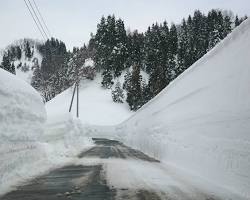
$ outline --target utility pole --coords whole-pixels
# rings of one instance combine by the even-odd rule
[[[72,107],[74,99],[75,93],[75,92],[77,93],[76,96],[77,96],[76,99],[77,97],[76,102],[77,100],[76,105],[76,115],[78,119],[79,117],[79,80],[80,82],[79,75],[79,68],[78,70],[79,65],[77,65],[74,61],[73,59],[73,63],[76,67],[76,81],[74,85],[74,88],[72,96],[70,105],[69,112],[71,112]]]

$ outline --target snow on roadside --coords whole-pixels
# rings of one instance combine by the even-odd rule
[[[225,39],[207,54],[192,66],[174,81],[155,98],[143,107],[134,115],[123,123],[117,126],[114,133],[123,142],[159,159],[164,162],[173,164],[183,168],[187,171],[210,181],[215,185],[219,185],[246,198],[250,199],[250,136],[249,132],[250,128],[250,77],[250,61],[249,57],[250,49],[250,19],[244,22],[237,28]]]
[[[31,87],[23,81],[19,79],[15,76],[1,69],[0,70],[0,146],[0,194],[6,191],[10,186],[15,184],[19,180],[27,174],[27,170],[36,162],[43,160],[46,156],[42,143],[40,142],[43,136],[43,128],[46,118],[46,112],[42,101],[38,93]],[[30,174],[32,174],[32,169],[30,169]]]
[[[54,118],[49,115],[47,120],[45,107],[40,96],[30,85],[9,72],[0,69],[0,156],[0,196],[11,190],[16,186],[29,179],[39,175],[45,173],[49,170],[59,167],[71,162],[75,159],[76,155],[85,149],[91,146],[92,142],[87,135],[88,130],[82,127],[80,122],[75,120],[69,115],[64,115],[60,117]]]

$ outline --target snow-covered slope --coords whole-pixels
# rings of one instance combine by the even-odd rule
[[[165,89],[154,99],[143,107],[134,115],[129,119],[117,127],[115,131],[119,133],[120,140],[158,158],[164,162],[168,162],[213,182],[245,197],[250,198],[250,56],[250,20],[246,20],[237,28],[224,40],[180,76]]]
[[[2,59],[4,52],[5,52],[11,49],[11,48],[20,47],[21,51],[21,59],[15,59],[14,62],[15,67],[16,71],[16,75],[23,80],[30,84],[33,74],[35,68],[37,64],[40,66],[41,66],[42,58],[42,56],[38,49],[38,45],[42,44],[41,43],[40,41],[31,39],[20,39],[7,46],[1,53],[0,51],[0,61],[1,63]],[[29,43],[32,54],[32,56],[31,58],[27,58],[25,55],[25,46],[27,42]],[[21,67],[19,66],[21,63]]]
[[[88,80],[83,80],[80,85],[79,90],[79,117],[81,121],[85,124],[94,125],[114,125],[120,123],[129,117],[134,113],[129,111],[129,107],[126,103],[122,104],[112,102],[111,90],[101,88],[101,78],[99,73],[96,78],[92,81]],[[54,119],[63,116],[69,112],[69,108],[73,92],[73,88],[69,88],[69,89],[63,92],[48,102],[46,104],[46,108],[48,115],[48,117]],[[75,96],[74,103],[72,109],[72,115],[75,116],[76,114],[76,94]]]
[[[30,169],[30,165],[45,158],[45,152],[40,143],[43,136],[43,130],[46,118],[46,112],[41,97],[33,88],[23,81],[19,79],[14,75],[0,68],[0,142],[0,194],[10,185],[15,183],[15,181],[26,173],[25,166]],[[33,170],[31,167],[30,172],[30,176]]]

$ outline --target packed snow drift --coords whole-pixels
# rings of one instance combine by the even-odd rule
[[[250,194],[250,86],[250,20],[247,20],[237,28],[224,40],[175,80],[155,98],[143,107],[134,115],[129,119],[115,128],[113,134],[119,133],[119,139],[129,145],[137,148],[167,163],[171,163],[185,170],[207,179],[216,184],[249,198]],[[107,129],[109,132],[113,129]]]
[[[45,172],[50,169],[58,167],[74,159],[77,154],[92,145],[92,143],[87,135],[88,130],[82,128],[81,123],[73,118],[69,115],[63,115],[59,118],[54,118],[50,117],[47,121],[45,106],[39,93],[27,83],[16,76],[0,68],[0,156],[0,196],[10,190],[15,186],[28,178],[31,178]]]
[[[22,170],[25,165],[29,166],[32,162],[42,160],[45,156],[45,152],[41,146],[40,142],[43,136],[43,129],[46,118],[46,112],[42,101],[38,93],[30,86],[12,74],[0,69],[0,146],[0,189],[7,187],[9,183],[14,182],[17,176],[22,176]]]

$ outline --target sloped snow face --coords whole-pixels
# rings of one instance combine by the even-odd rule
[[[116,132],[120,132],[119,136],[124,142],[160,159],[165,162],[173,163],[178,166],[192,173],[196,174],[245,197],[250,198],[250,88],[250,20],[246,20],[225,39],[212,50],[192,66],[166,88],[155,98],[143,107],[133,116],[127,121],[116,127]]]
[[[134,113],[129,110],[127,103],[121,104],[113,102],[111,95],[111,90],[101,88],[101,78],[99,74],[93,81],[87,80],[82,81],[79,87],[79,118],[84,124],[93,125],[113,125],[118,124],[130,117]],[[53,119],[58,117],[63,116],[69,113],[69,108],[73,92],[73,87],[72,87],[58,95],[50,101],[46,103],[46,108],[48,115],[49,121],[51,117]],[[74,116],[76,116],[76,93],[74,100],[71,113]]]
[[[1,69],[0,70],[0,142],[0,193],[1,193],[18,178],[26,173],[24,170],[25,166],[28,166],[37,162],[45,157],[45,153],[40,142],[43,136],[43,128],[46,117],[45,107],[38,93],[30,86],[15,76]],[[33,171],[32,167],[29,171]],[[26,167],[28,170],[30,167]]]

